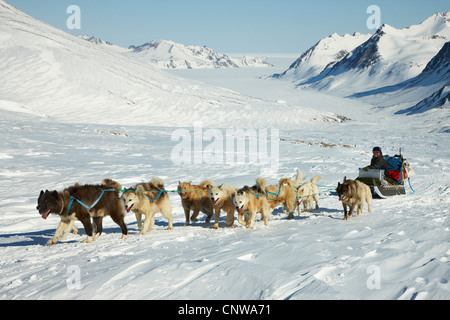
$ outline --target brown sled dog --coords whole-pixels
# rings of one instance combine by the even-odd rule
[[[75,220],[70,220],[69,224],[68,225],[63,232],[63,234],[61,238],[60,236],[60,240],[65,240],[72,230],[74,234],[78,234],[79,230],[78,229],[75,225]],[[109,188],[115,189],[117,190],[121,190],[122,188],[121,184],[113,180],[109,179],[105,179],[101,182],[102,186],[106,186]],[[94,223],[94,233],[96,233],[96,226]]]
[[[259,177],[256,181],[256,185],[252,187],[245,186],[237,191],[233,199],[236,209],[238,212],[238,222],[242,225],[246,226],[247,229],[252,229],[254,225],[256,218],[257,213],[260,212],[261,214],[261,218],[264,222],[265,226],[268,226],[268,222],[270,217],[270,207],[266,195],[265,191],[266,187],[266,180]]]
[[[284,212],[288,211],[288,219],[294,219],[294,213],[296,197],[296,190],[297,189],[293,188],[301,183],[302,175],[301,171],[297,169],[297,177],[295,182],[288,178],[284,178],[280,179],[278,185],[271,185],[266,187],[265,190],[267,197],[268,202],[270,206],[270,211],[272,212],[276,206],[282,203]]]
[[[346,220],[353,215],[353,211],[356,205],[358,217],[364,210],[365,201],[368,205],[368,211],[371,212],[372,195],[369,187],[363,183],[357,180],[347,180],[345,177],[343,183],[338,183],[338,186],[336,190],[340,201],[342,201],[343,206],[344,210],[344,220]]]
[[[214,229],[218,229],[220,215],[220,211],[222,210],[227,213],[227,217],[226,222],[229,227],[233,227],[234,221],[235,206],[233,202],[233,198],[236,192],[236,188],[228,184],[223,184],[219,186],[209,186],[208,194],[210,198],[214,208],[215,212],[215,223],[212,228]]]
[[[168,226],[167,230],[172,230],[172,209],[170,199],[165,189],[163,180],[157,178],[153,178],[150,183],[137,184],[135,188],[125,190],[122,197],[127,212],[133,211],[135,214],[138,226],[141,231],[140,231],[139,235],[144,235],[147,231],[151,231],[154,225],[155,219],[155,213],[160,212],[164,217],[168,219]],[[144,224],[142,224],[142,215],[145,215],[145,219]]]
[[[195,222],[197,221],[197,218],[200,211],[208,215],[205,222],[209,223],[213,213],[213,206],[211,200],[208,195],[208,185],[213,185],[212,182],[207,180],[200,183],[200,185],[192,185],[191,182],[180,182],[177,190],[181,198],[182,204],[185,214],[186,221],[185,226],[189,226],[190,221]],[[191,209],[194,213],[189,218]]]
[[[123,204],[119,196],[119,191],[114,189],[114,185],[81,185],[77,184],[60,192],[56,191],[41,191],[39,196],[37,209],[43,219],[47,219],[49,214],[60,215],[61,221],[54,235],[53,239],[47,243],[52,245],[57,243],[62,232],[76,220],[81,220],[88,238],[84,241],[88,243],[96,240],[101,234],[103,230],[102,221],[104,216],[109,215],[120,227],[122,231],[122,239],[126,239],[128,232],[127,228],[124,222],[124,209]],[[93,235],[93,227],[90,219],[92,218],[96,227],[96,233]]]

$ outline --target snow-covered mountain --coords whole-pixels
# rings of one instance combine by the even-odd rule
[[[449,40],[440,51],[428,64],[424,71],[415,79],[411,80],[411,85],[415,87],[436,85],[439,89],[434,92],[428,97],[422,100],[414,106],[398,112],[399,113],[409,113],[407,114],[421,113],[436,108],[450,108],[450,42]],[[446,129],[450,131],[450,128]]]
[[[131,46],[127,56],[134,58],[139,58],[150,62],[159,68],[180,69],[222,68],[258,67],[263,67],[272,66],[265,58],[245,57],[238,59],[233,58],[225,54],[219,53],[210,48],[199,46],[188,46],[171,41],[165,40],[160,40],[149,42],[139,46]]]
[[[219,53],[212,49],[204,46],[188,46],[167,40],[163,40],[151,41],[138,46],[131,46],[127,49],[112,44],[101,40],[94,36],[82,36],[83,39],[104,47],[104,48],[118,51],[133,59],[140,59],[149,63],[161,69],[194,69],[217,68],[235,68],[258,67],[268,67],[272,66],[267,60],[267,58],[259,57],[254,57],[245,55],[240,58],[235,58],[225,54]]]
[[[335,64],[343,58],[354,49],[370,38],[369,34],[354,33],[353,35],[345,34],[343,37],[335,33],[321,40],[316,44],[301,55],[286,71],[281,74],[276,74],[272,77],[286,79],[298,82],[302,82],[318,75],[325,69],[331,68]]]
[[[309,77],[305,71],[302,63],[298,64],[299,71],[293,70],[285,72],[287,77],[290,73],[299,76],[287,79],[294,81],[299,85],[310,87],[321,90],[325,90],[340,95],[347,95],[363,91],[375,89],[384,86],[397,84],[419,75],[424,69],[429,61],[436,55],[446,42],[450,40],[450,11],[446,13],[436,13],[418,25],[402,29],[397,29],[386,24],[382,26],[368,39],[346,54],[338,55],[335,63],[331,63],[321,70],[318,75],[313,72]],[[322,50],[319,56],[323,57],[330,56],[327,50]],[[333,47],[331,55],[339,51],[340,47]],[[316,70],[320,70],[324,64],[316,63]],[[348,51],[346,46],[342,45],[343,52]],[[338,45],[345,42],[341,41],[336,43]],[[308,66],[309,70],[315,66]],[[361,40],[365,39],[360,35]]]
[[[421,113],[436,108],[450,108],[449,100],[450,78],[450,40],[442,48],[435,57],[433,57],[422,72],[417,76],[397,84],[383,87],[355,94],[350,97],[357,98],[381,106],[400,105],[401,107],[397,114],[412,114]]]
[[[197,121],[203,121],[203,125],[211,127],[235,126],[240,128],[257,127],[281,127],[289,123],[295,126],[309,119],[333,119],[340,121],[334,114],[296,108],[275,106],[275,102],[258,99],[243,95],[233,91],[189,80],[182,79],[162,71],[147,62],[125,56],[120,50],[111,50],[110,45],[97,45],[66,33],[27,15],[4,1],[0,0],[0,109],[5,110],[39,114],[61,122],[170,126],[191,126]],[[272,115],[262,122],[251,118],[254,112],[266,112]]]

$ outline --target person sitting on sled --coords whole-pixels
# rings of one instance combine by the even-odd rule
[[[371,160],[371,164],[363,169],[363,170],[367,171],[369,169],[383,169],[384,171],[385,177],[389,176],[388,166],[386,161],[382,154],[381,148],[379,147],[374,147],[373,150],[373,156]]]

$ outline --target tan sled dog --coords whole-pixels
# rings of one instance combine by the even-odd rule
[[[122,195],[122,200],[123,198],[125,208],[127,212],[134,211],[140,231],[139,235],[145,235],[146,232],[152,230],[155,222],[155,214],[159,211],[168,221],[168,226],[167,230],[172,230],[172,209],[170,199],[165,189],[163,180],[157,178],[153,178],[150,183],[144,183],[136,185],[136,187],[130,189],[126,189]],[[145,219],[144,224],[142,224],[142,215],[145,215]]]
[[[261,214],[261,218],[264,222],[265,226],[268,226],[268,222],[270,217],[270,207],[266,195],[265,191],[266,185],[266,180],[259,177],[256,181],[256,185],[251,188],[246,186],[237,191],[233,199],[236,209],[238,212],[238,222],[242,225],[246,226],[247,230],[253,228],[255,221],[257,213],[260,212]]]
[[[319,209],[319,191],[316,183],[320,180],[321,176],[316,176],[309,181],[310,182],[305,182],[301,184],[297,190],[296,212],[300,215],[301,213],[301,206],[303,202],[304,211],[311,211],[313,206],[313,199],[316,204],[316,209]]]
[[[365,184],[357,180],[347,180],[345,177],[343,183],[338,183],[338,186],[336,190],[340,201],[342,201],[343,206],[344,210],[344,220],[346,220],[350,217],[352,217],[355,206],[357,206],[357,211],[358,217],[364,210],[365,201],[368,205],[368,211],[372,213],[371,206],[372,198],[372,194],[369,187]]]
[[[235,207],[233,200],[233,198],[236,192],[236,188],[228,184],[223,184],[219,186],[209,186],[208,194],[210,198],[214,208],[215,212],[215,222],[212,228],[214,229],[218,229],[220,214],[221,210],[227,213],[227,217],[226,222],[229,227],[233,227],[234,223],[234,219]]]
[[[293,219],[294,212],[295,206],[296,194],[296,190],[297,189],[293,188],[301,183],[302,175],[301,171],[297,169],[297,176],[295,182],[288,178],[281,178],[278,185],[270,185],[265,188],[266,194],[270,208],[271,213],[276,206],[282,203],[284,212],[288,211],[288,219]]]
[[[211,181],[207,180],[200,183],[200,185],[192,185],[191,182],[180,182],[179,180],[178,192],[181,198],[182,204],[185,214],[186,221],[185,226],[189,226],[190,222],[196,222],[198,215],[200,211],[208,215],[205,222],[209,223],[213,213],[213,205],[208,195],[208,185],[214,185]],[[191,209],[194,213],[189,218]]]

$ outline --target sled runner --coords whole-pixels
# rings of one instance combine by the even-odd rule
[[[388,165],[389,176],[385,177],[383,169],[359,169],[359,175],[357,179],[369,186],[374,197],[385,198],[398,195],[406,195],[405,182],[408,178],[409,164],[403,157],[401,153],[392,157],[388,155],[383,155]]]

